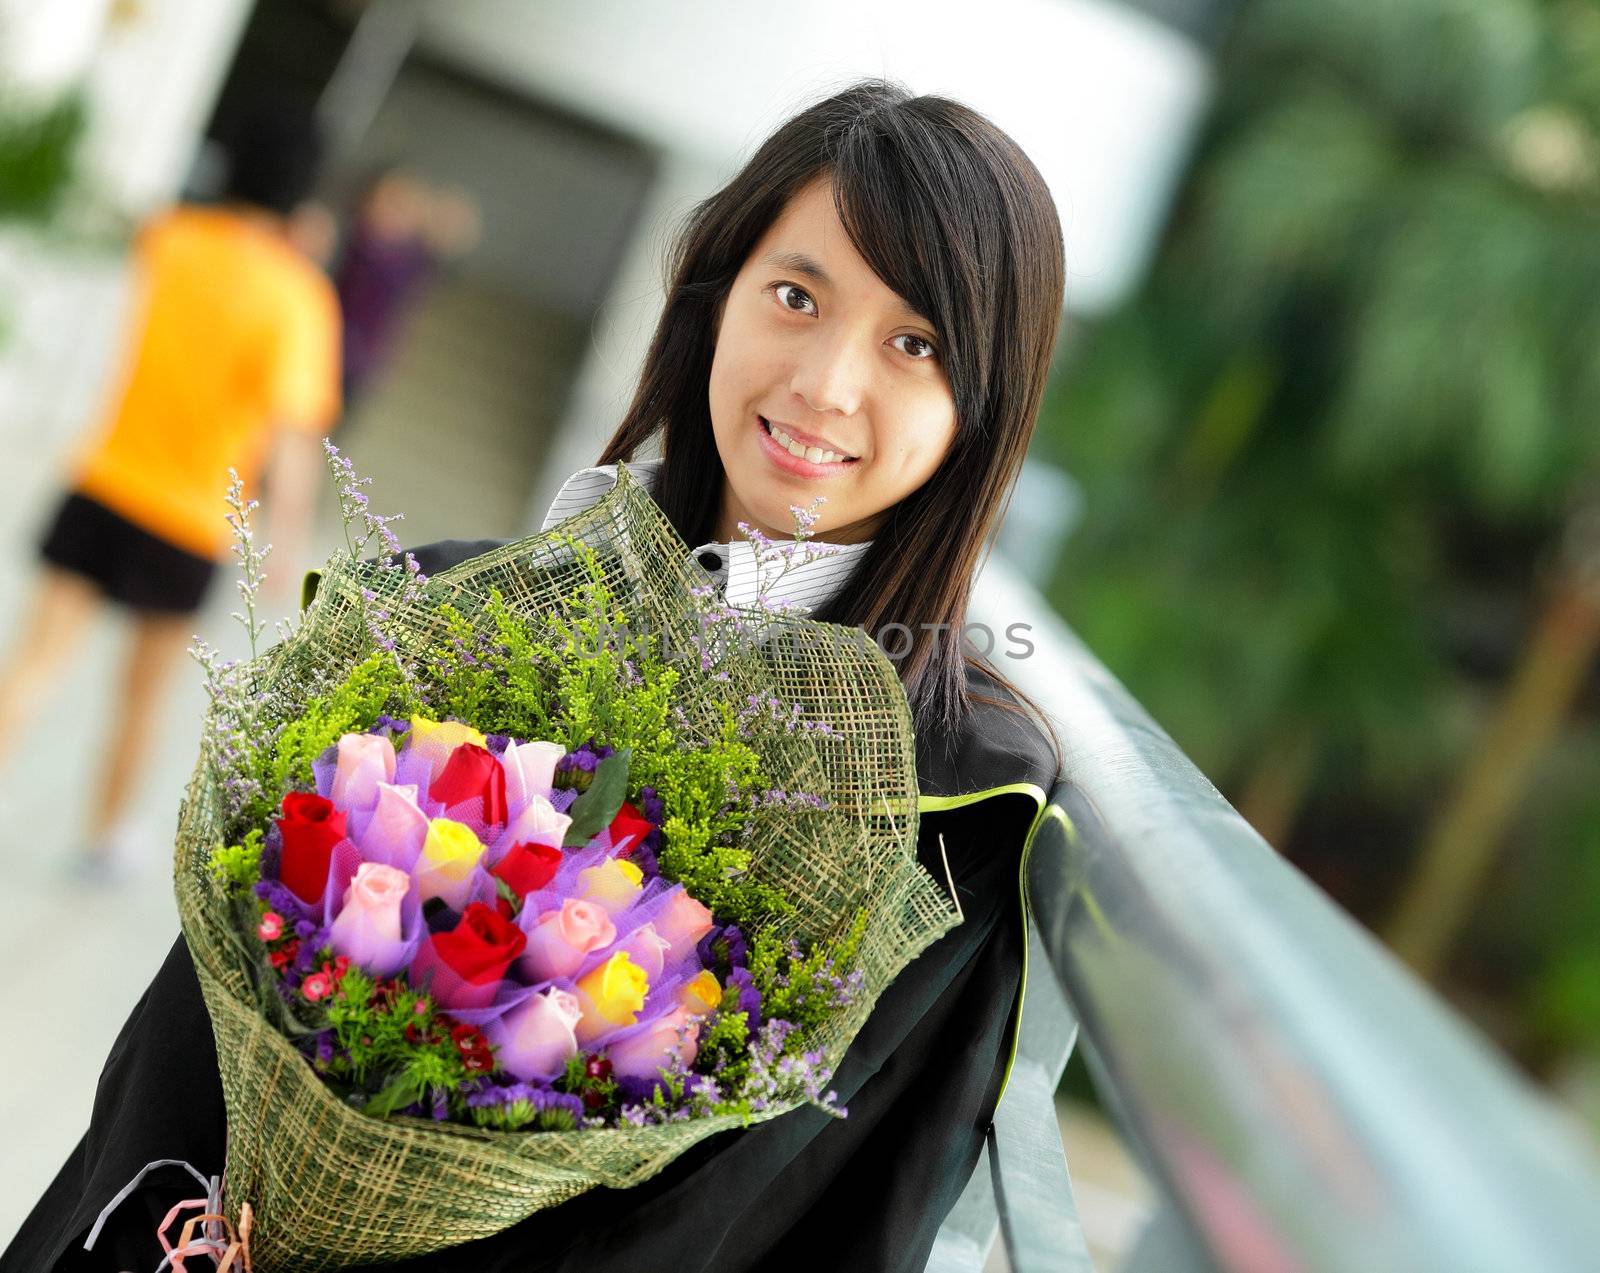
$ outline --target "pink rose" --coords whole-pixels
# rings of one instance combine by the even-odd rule
[[[531,980],[544,981],[572,976],[590,954],[612,944],[616,939],[616,929],[608,911],[594,903],[579,899],[568,899],[556,910],[546,911],[527,927],[528,941],[523,966]]]
[[[337,760],[329,797],[337,807],[347,810],[367,807],[374,802],[378,783],[392,783],[395,776],[396,756],[390,739],[383,735],[348,733],[339,738],[337,745]]]
[[[708,933],[713,925],[712,913],[679,885],[669,896],[655,916],[654,925],[657,933],[669,943],[668,962],[676,961],[693,952],[700,939]]]
[[[552,790],[555,765],[567,751],[561,744],[537,740],[521,743],[510,743],[500,757],[505,772],[507,801],[512,809],[519,811],[536,795],[548,798]]]
[[[486,1026],[485,1033],[494,1047],[498,1066],[523,1081],[554,1078],[562,1072],[568,1059],[578,1051],[574,1029],[581,1015],[581,1008],[574,994],[552,986]]]
[[[662,976],[665,955],[670,944],[660,936],[652,923],[646,923],[638,928],[619,944],[619,949],[627,951],[634,962],[646,971],[651,983],[655,984]]]
[[[372,808],[352,814],[354,840],[367,860],[375,860],[409,871],[416,863],[429,829],[429,819],[417,804],[417,788],[414,784],[394,785],[380,781],[376,786],[376,798]]]
[[[606,1051],[616,1076],[645,1080],[658,1079],[660,1070],[668,1064],[668,1054],[675,1049],[680,1053],[685,1066],[691,1065],[697,1056],[698,1048],[699,1019],[685,1008],[678,1006],[633,1034],[610,1045]]]
[[[399,868],[372,862],[363,862],[345,892],[341,908],[331,927],[329,941],[334,950],[377,977],[389,976],[404,963],[409,952],[403,939],[401,909],[411,885],[410,877]]]
[[[511,821],[503,834],[510,843],[536,843],[559,848],[571,823],[571,817],[557,812],[545,796],[534,792],[521,810]]]

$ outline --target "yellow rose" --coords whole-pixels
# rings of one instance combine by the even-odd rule
[[[615,858],[578,872],[578,895],[603,907],[614,916],[632,906],[640,895],[643,877],[642,870],[632,862],[621,858]]]
[[[704,1015],[719,1006],[723,997],[723,988],[715,975],[710,970],[703,970],[684,985],[679,1004],[695,1015]]]
[[[580,1045],[587,1046],[595,1040],[620,1028],[635,1024],[648,990],[648,977],[644,969],[635,964],[625,951],[618,951],[604,963],[579,980],[576,985],[582,1016],[575,1031]]]
[[[410,722],[411,728],[406,747],[426,758],[430,768],[428,782],[423,785],[425,790],[439,776],[453,751],[463,743],[471,743],[481,747],[487,747],[486,736],[478,730],[459,722],[452,721],[438,722],[422,716],[413,715]]]
[[[484,846],[473,831],[464,824],[441,816],[432,820],[423,845],[422,856],[427,864],[452,879],[463,879],[478,862],[484,850]]]
[[[412,873],[417,881],[421,900],[439,897],[455,910],[462,910],[468,898],[470,879],[484,852],[484,846],[469,827],[457,821],[440,817],[430,822],[419,859]]]

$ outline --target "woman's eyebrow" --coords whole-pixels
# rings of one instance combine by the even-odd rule
[[[796,251],[774,251],[762,257],[762,263],[803,276],[825,287],[833,287],[833,281],[821,264],[804,252]],[[933,322],[897,295],[897,309],[906,316],[931,326]]]

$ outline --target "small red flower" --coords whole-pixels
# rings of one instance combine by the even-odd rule
[[[588,1078],[602,1081],[610,1077],[612,1070],[612,1064],[606,1057],[591,1056],[585,1062],[585,1073]]]
[[[296,938],[289,941],[279,949],[271,953],[269,960],[275,970],[281,972],[298,957],[301,942]]]
[[[326,972],[316,972],[306,977],[301,986],[302,994],[310,1001],[315,1002],[326,998],[332,991],[332,981]]]
[[[406,1025],[404,1032],[404,1037],[407,1042],[414,1045],[419,1045],[425,1040],[421,1029],[417,1023],[411,1022]]]
[[[283,933],[283,917],[271,910],[267,910],[262,916],[257,929],[258,937],[264,942],[276,941]]]
[[[334,960],[332,966],[332,975],[335,981],[341,980],[347,971],[350,963],[349,958],[344,955],[339,955]]]
[[[493,1068],[493,1054],[486,1038],[477,1027],[462,1023],[456,1025],[451,1031],[450,1037],[460,1052],[465,1067],[471,1072],[490,1072]]]
[[[586,1108],[593,1110],[602,1107],[604,1103],[604,1097],[597,1090],[590,1090],[583,1094],[583,1102]]]

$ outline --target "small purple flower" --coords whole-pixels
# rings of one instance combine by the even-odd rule
[[[741,967],[734,967],[728,975],[725,984],[730,988],[737,988],[738,994],[737,1005],[739,1011],[745,1013],[748,1034],[754,1038],[760,1026],[762,999],[759,989],[754,985],[753,978],[748,969]]]
[[[633,850],[629,858],[642,873],[643,881],[647,882],[660,876],[660,869],[657,855],[650,841],[659,837],[659,832],[654,832],[638,844]]]
[[[276,879],[263,878],[254,887],[255,895],[267,903],[270,909],[282,917],[286,924],[295,925],[297,933],[299,923],[304,922],[308,913],[307,908],[293,892]]]
[[[547,1086],[527,1083],[495,1084],[484,1082],[465,1097],[468,1108],[486,1112],[487,1117],[480,1120],[489,1126],[522,1127],[536,1121],[545,1128],[554,1129],[579,1125],[585,1113],[582,1098],[566,1093],[558,1092]]]
[[[553,783],[556,788],[571,788],[581,792],[587,790],[600,761],[614,754],[614,749],[609,746],[597,744],[596,740],[590,739],[561,758],[555,766]]]

